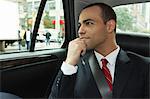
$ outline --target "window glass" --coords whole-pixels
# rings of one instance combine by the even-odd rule
[[[30,37],[31,35],[28,36],[26,35],[32,33],[33,25],[35,23],[33,23],[36,17],[37,12],[40,4],[40,0],[0,0],[0,28],[1,26],[0,33],[0,54],[10,52],[16,52],[25,51],[29,50],[30,44]],[[28,29],[31,32],[27,32]]]
[[[64,40],[65,33],[64,22],[64,12],[62,8],[62,0],[57,0],[57,3],[56,0],[48,0],[46,4],[46,6],[44,10],[44,13],[43,13],[40,25],[38,32],[38,34],[36,40],[35,48],[36,50],[41,49],[45,49],[60,48]]]
[[[0,0],[0,28],[1,26],[0,33],[0,54],[6,53],[9,52],[15,52],[28,51],[30,47],[31,41],[32,32],[33,30],[35,21],[39,7],[41,0]],[[62,7],[62,1],[60,0],[47,0],[46,6],[43,13],[37,38],[36,40],[35,49],[43,49],[60,48],[63,42],[64,38],[64,15]],[[49,34],[50,40],[46,39],[46,32],[50,32],[50,36]]]
[[[142,34],[141,33],[145,35],[148,34],[149,36],[150,32],[150,3],[141,3],[137,4],[123,5],[122,6],[114,7],[114,9],[117,15],[117,32],[119,33],[123,32],[121,33],[134,33],[138,34],[138,33]]]

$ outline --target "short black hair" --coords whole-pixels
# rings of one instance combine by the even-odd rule
[[[112,19],[116,22],[117,22],[116,18],[117,20],[116,15],[116,14],[114,10],[113,11],[112,7],[104,3],[94,3],[89,5],[88,5],[83,8],[82,10],[83,10],[90,7],[94,6],[98,6],[101,10],[101,14],[103,14],[101,16],[104,22],[105,25],[106,23],[107,22]],[[115,30],[116,32],[116,27]]]

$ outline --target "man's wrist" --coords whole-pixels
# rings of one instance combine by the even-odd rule
[[[67,59],[64,61],[66,64],[70,64],[71,66],[75,66],[77,64],[75,62],[70,60],[71,59]]]

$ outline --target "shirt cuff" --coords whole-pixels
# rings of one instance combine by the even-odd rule
[[[61,67],[61,71],[62,71],[64,75],[71,75],[76,73],[77,72],[78,66],[74,66],[66,63],[67,62],[63,62],[63,63]]]

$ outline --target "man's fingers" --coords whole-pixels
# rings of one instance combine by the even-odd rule
[[[86,53],[86,49],[87,45],[83,39],[78,38],[74,39],[72,42],[71,40],[70,47],[72,50],[76,49],[77,51],[78,53],[79,51],[81,55],[84,55]],[[75,49],[72,49],[73,48]],[[76,54],[77,54],[77,53],[76,52]]]
[[[84,40],[81,40],[83,44],[82,45],[82,49],[81,53],[82,57],[86,52],[86,49],[87,45]]]
[[[81,51],[81,54],[83,57],[86,52],[86,49],[85,49]]]

